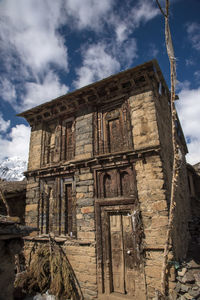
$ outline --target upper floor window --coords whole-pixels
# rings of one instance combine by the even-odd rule
[[[74,144],[74,134],[75,130],[74,127],[74,119],[70,118],[70,119],[60,121],[56,120],[53,122],[44,125],[43,133],[42,150],[42,165],[44,165],[58,162],[62,160],[69,160],[73,158],[74,156],[75,149]]]
[[[94,115],[94,154],[97,155],[107,153],[112,153],[116,152],[125,151],[132,149],[133,145],[131,130],[130,115],[129,117],[128,103],[124,101],[124,103],[117,107],[107,107],[99,108]]]

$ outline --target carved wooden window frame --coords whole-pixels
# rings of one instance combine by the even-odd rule
[[[41,166],[48,166],[57,163],[61,161],[67,161],[73,159],[75,156],[75,117],[63,119],[60,120],[56,119],[53,121],[43,123],[42,137],[41,160]],[[66,129],[68,124],[71,124],[71,146],[67,142],[67,129]],[[55,140],[54,143],[50,140],[52,139]],[[70,152],[69,150],[70,147]]]
[[[96,112],[94,112],[94,155],[99,155],[107,153],[125,152],[133,149],[132,129],[131,127],[130,112],[128,101],[129,100],[121,99],[117,103],[113,103],[96,108]],[[119,125],[122,145],[115,150],[111,149],[109,134],[109,123],[115,120],[119,120],[120,125]]]
[[[134,164],[125,164],[123,165],[118,165],[118,167],[112,165],[108,167],[103,168],[96,168],[95,171],[95,198],[96,200],[100,199],[104,200],[112,198],[130,198],[137,198],[137,190],[136,173],[135,169]],[[123,173],[127,173],[130,177],[129,181],[130,180],[132,180],[132,192],[131,194],[123,193],[122,188],[122,181],[121,176]],[[104,179],[106,175],[111,176],[112,181],[115,182],[114,192],[109,197],[105,195],[105,192]]]
[[[48,235],[50,232],[56,236],[61,236],[66,237],[68,236],[73,237],[77,237],[76,214],[76,202],[75,183],[74,178],[72,173],[69,177],[49,177],[40,179],[40,195],[38,205],[38,226],[40,235]],[[71,188],[71,205],[72,209],[70,219],[72,220],[72,224],[70,227],[70,233],[67,226],[68,222],[69,213],[67,210],[66,188],[67,186]],[[53,196],[53,203],[52,205],[50,195],[50,190],[52,190]],[[45,196],[45,188],[48,193]],[[52,222],[52,225],[49,223]]]

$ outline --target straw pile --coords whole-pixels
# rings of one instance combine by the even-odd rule
[[[44,293],[47,291],[51,294],[56,296],[60,300],[68,299],[77,300],[82,299],[81,292],[76,279],[75,275],[69,262],[65,254],[60,246],[56,244],[54,240],[51,238],[48,244],[40,246],[36,249],[35,248],[36,245],[33,246],[30,256],[29,264],[25,272],[19,273],[16,278],[15,285],[16,288],[21,288],[23,292],[29,295],[33,295],[37,293]]]

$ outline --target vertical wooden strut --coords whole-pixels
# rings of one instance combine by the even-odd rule
[[[179,162],[179,149],[176,138],[176,124],[177,116],[176,118],[175,99],[175,94],[176,72],[176,66],[174,53],[169,24],[169,0],[166,0],[165,5],[165,13],[163,10],[158,0],[156,1],[161,12],[164,16],[165,20],[165,35],[166,47],[169,60],[170,64],[170,70],[171,92],[171,119],[172,137],[173,159],[172,179],[171,184],[170,205],[168,223],[167,234],[164,248],[163,263],[161,277],[161,292],[164,297],[166,296],[167,269],[169,249],[170,243],[170,239],[173,226],[174,215],[174,211],[176,204],[175,194],[177,186],[179,170],[178,166]]]
[[[9,217],[10,215],[10,210],[7,202],[3,192],[1,188],[0,190],[0,197],[1,197],[3,202],[6,208],[7,214]]]

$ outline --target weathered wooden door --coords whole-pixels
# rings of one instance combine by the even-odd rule
[[[99,293],[107,297],[103,299],[112,299],[113,295],[119,294],[128,299],[144,299],[144,293],[143,274],[140,269],[140,256],[138,252],[138,246],[136,243],[136,233],[133,231],[132,216],[131,216],[134,211],[134,205],[130,204],[130,205],[112,205],[101,206],[101,210],[100,214],[101,218],[101,234],[97,242],[99,246],[98,247],[98,279]]]
[[[109,235],[110,239],[111,267],[111,291],[130,295],[134,295],[134,283],[135,275],[134,271],[135,263],[135,255],[136,249],[134,249],[134,239],[132,227],[131,218],[125,211],[120,213],[109,213],[109,226],[110,230]]]

